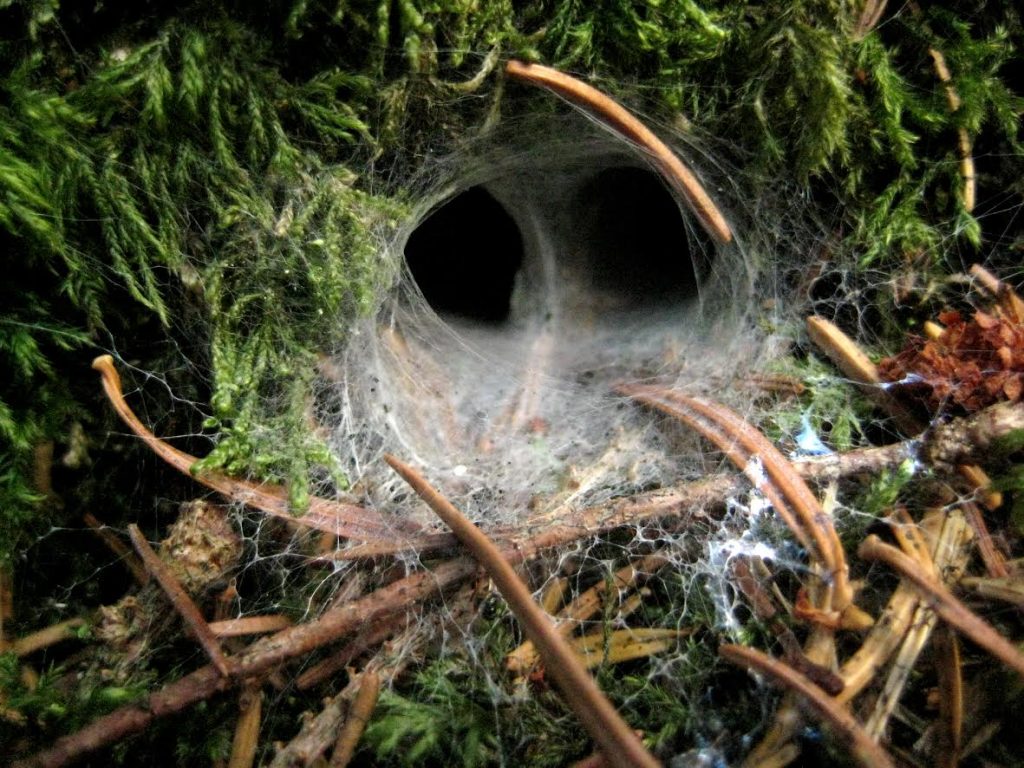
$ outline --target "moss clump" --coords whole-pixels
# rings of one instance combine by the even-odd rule
[[[975,143],[1020,155],[1019,100],[1005,83],[1022,30],[1012,9],[968,14],[950,6],[897,14],[872,30],[859,25],[859,9],[836,2],[760,3],[489,3],[485,9],[445,2],[274,2],[258,13],[229,3],[186,7],[158,4],[141,15],[121,5],[91,9],[11,0],[0,8],[8,29],[21,31],[0,45],[0,220],[7,259],[27,269],[27,282],[9,286],[0,327],[2,363],[16,373],[0,393],[4,506],[19,531],[33,508],[32,451],[42,440],[62,440],[85,409],[61,380],[79,373],[63,353],[109,339],[148,369],[155,356],[126,342],[147,312],[164,326],[161,335],[209,373],[211,428],[217,446],[205,465],[289,483],[301,509],[312,468],[331,462],[304,422],[313,357],[328,336],[369,305],[383,280],[371,251],[381,228],[401,214],[393,181],[423,151],[442,148],[474,131],[503,99],[508,109],[535,95],[496,88],[496,76],[465,87],[489,51],[533,58],[588,75],[666,120],[681,112],[704,128],[729,137],[727,152],[765,180],[787,176],[831,208],[841,208],[846,232],[842,250],[872,264],[893,264],[926,250],[933,270],[959,247],[1002,246],[1007,235],[963,207],[955,131],[963,128]],[[930,49],[943,51],[963,106],[954,111],[930,64]],[[1015,177],[1014,160],[996,166],[979,161],[979,183],[989,191]]]

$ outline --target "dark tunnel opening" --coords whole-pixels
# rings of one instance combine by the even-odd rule
[[[707,270],[712,244],[687,225],[676,201],[656,174],[646,169],[625,166],[607,168],[599,172],[581,187],[574,200],[573,214],[579,223],[579,231],[586,241],[583,269],[589,274],[589,282],[596,294],[606,300],[611,299],[619,306],[640,308],[651,303],[664,304],[694,299]]]
[[[507,211],[482,187],[476,186],[466,190],[432,212],[410,235],[405,248],[406,261],[412,275],[428,303],[436,312],[491,324],[502,323],[508,319],[515,278],[523,263],[523,239],[518,227]]]

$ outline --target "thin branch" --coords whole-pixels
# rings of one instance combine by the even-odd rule
[[[1003,553],[999,551],[985,522],[984,517],[978,505],[971,501],[966,501],[960,505],[975,534],[978,550],[987,573],[992,579],[1005,579],[1011,574]]]
[[[344,646],[334,651],[325,659],[306,670],[295,679],[295,686],[300,690],[305,690],[319,684],[343,670],[354,660],[372,648],[379,645],[409,626],[409,617],[405,614],[391,616],[362,628],[359,634]]]
[[[227,768],[251,768],[254,764],[257,750],[261,719],[263,694],[257,683],[244,687],[239,696],[239,715],[233,737],[232,746]]]
[[[328,768],[345,768],[349,765],[359,741],[376,705],[380,690],[380,677],[375,671],[369,670],[361,675],[355,700],[336,741]]]
[[[814,684],[787,665],[754,649],[736,645],[721,645],[718,653],[728,661],[768,676],[780,685],[801,695],[822,720],[830,724],[840,737],[850,744],[854,756],[861,764],[870,768],[896,768],[894,763],[884,749],[871,739],[850,712]]]
[[[732,241],[732,232],[725,218],[696,177],[670,148],[639,120],[619,104],[595,88],[557,70],[537,64],[529,64],[511,59],[506,65],[506,74],[515,79],[548,89],[591,114],[611,130],[637,145],[650,154],[652,163],[665,179],[686,201],[706,231],[722,245]]]
[[[273,614],[244,617],[211,622],[207,625],[214,637],[221,638],[235,637],[276,632],[291,626],[295,623],[284,614]]]
[[[885,563],[916,587],[928,603],[942,619],[1011,668],[1024,676],[1024,655],[1012,644],[1000,635],[986,622],[971,611],[942,584],[929,574],[923,572],[914,560],[894,547],[883,542],[873,534],[868,536],[858,549],[859,556],[866,560],[879,560]]]
[[[726,407],[700,398],[687,396],[663,388],[630,386],[619,388],[623,393],[666,411],[675,413],[718,445],[775,505],[775,495],[748,460],[757,457],[771,481],[799,517],[800,526],[789,516],[783,517],[803,544],[807,540],[798,533],[802,528],[814,544],[813,550],[830,574],[834,586],[833,609],[846,617],[846,621],[862,626],[865,621],[870,625],[870,619],[852,604],[853,597],[844,550],[832,522],[815,496],[787,459],[758,431]],[[736,450],[734,442],[739,443],[747,453],[743,454]]]
[[[123,707],[95,720],[77,732],[58,739],[48,749],[13,765],[22,768],[56,768],[145,729],[155,719],[174,714],[233,686],[241,680],[265,673],[287,661],[337,640],[364,625],[403,610],[409,606],[439,594],[476,573],[477,565],[469,560],[460,559],[441,564],[432,571],[420,571],[380,589],[358,600],[329,610],[315,620],[295,626],[255,642],[244,652],[233,658],[235,676],[225,678],[211,665],[207,665],[164,687],[137,703]]]
[[[176,610],[182,617],[211,661],[222,675],[227,676],[231,675],[231,664],[225,656],[216,637],[191,598],[168,567],[151,548],[139,529],[135,524],[129,524],[128,529],[131,540],[146,568],[163,590]]]
[[[86,524],[120,560],[130,570],[135,581],[141,586],[145,586],[149,580],[149,575],[136,554],[128,547],[103,523],[87,511],[83,516],[83,520]]]
[[[226,496],[292,523],[354,539],[392,541],[404,532],[400,522],[389,523],[378,514],[355,505],[339,503],[316,497],[311,497],[309,509],[301,516],[294,515],[291,510],[286,489],[274,485],[253,483],[228,477],[216,472],[192,473],[192,468],[200,459],[177,449],[156,437],[139,419],[125,402],[119,376],[109,355],[96,357],[91,366],[100,373],[103,387],[108,399],[123,422],[165,462],[196,481]]]
[[[499,549],[474,525],[412,468],[390,455],[385,455],[385,460],[450,528],[487,571],[540,652],[549,675],[558,683],[569,705],[612,764],[653,767],[659,765],[600,690],[563,637],[558,634],[549,617],[534,603],[529,589],[525,586]]]
[[[42,649],[74,637],[73,631],[88,624],[84,618],[74,618],[57,623],[9,642],[4,651],[12,652],[19,657],[23,657]]]

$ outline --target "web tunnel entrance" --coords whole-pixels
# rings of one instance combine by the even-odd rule
[[[490,324],[500,323],[508,319],[515,278],[523,263],[523,241],[518,227],[512,217],[483,187],[475,186],[454,197],[430,214],[411,234],[405,248],[406,261],[413,278],[430,306],[439,313]]]
[[[679,206],[655,172],[633,165],[606,163],[604,167],[541,168],[514,173],[468,188],[435,208],[409,236],[404,250],[409,272],[429,305],[441,316],[493,327],[513,319],[520,325],[536,318],[558,316],[569,322],[622,312],[633,316],[688,304],[695,299],[709,264],[710,245],[687,223]]]

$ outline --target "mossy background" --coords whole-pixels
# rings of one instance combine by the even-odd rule
[[[751,200],[783,179],[827,222],[830,235],[796,270],[837,274],[833,289],[812,297],[881,348],[896,346],[903,328],[946,299],[941,277],[978,260],[1018,282],[1024,238],[1021,100],[1011,85],[1023,81],[1021,18],[1013,3],[951,2],[889,8],[872,29],[863,29],[861,3],[528,0],[520,3],[455,0],[145,3],[0,0],[0,369],[0,561],[19,576],[19,600],[36,601],[70,565],[47,577],[32,573],[44,562],[63,559],[58,536],[40,548],[40,535],[99,512],[107,523],[158,522],[165,501],[188,498],[188,483],[160,471],[115,424],[88,364],[94,355],[113,350],[136,371],[130,380],[148,394],[146,419],[159,434],[189,436],[178,443],[228,472],[288,483],[296,510],[304,507],[312,478],[346,481],[307,423],[317,354],[343,340],[347,320],[366,312],[391,278],[378,246],[408,211],[410,179],[424,157],[452,149],[491,120],[552,105],[551,97],[500,81],[500,59],[533,59],[576,73],[667,125],[686,121],[723,140],[714,148],[743,173]],[[977,165],[978,205],[966,211],[956,141],[961,127],[970,135]],[[963,105],[953,112],[933,69],[929,48],[943,52]],[[19,609],[18,621],[37,627],[42,619]],[[499,65],[474,83],[492,53]],[[857,303],[856,322],[839,309]],[[75,592],[84,606],[98,596]]]

